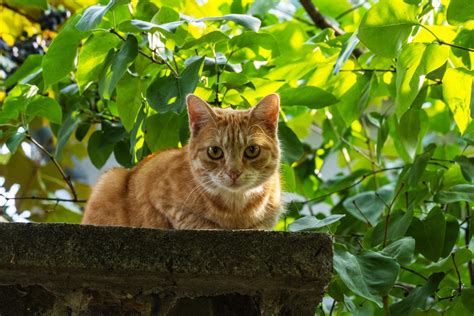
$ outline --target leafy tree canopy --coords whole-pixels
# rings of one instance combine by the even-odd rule
[[[112,155],[124,167],[132,167],[151,152],[185,145],[189,136],[184,96],[192,92],[218,107],[248,108],[269,92],[279,92],[282,104],[279,132],[283,150],[282,172],[288,205],[276,229],[294,231],[323,231],[333,234],[335,275],[318,314],[334,313],[411,315],[420,313],[463,315],[474,314],[474,275],[472,263],[472,244],[474,188],[474,134],[472,88],[474,53],[474,5],[472,0],[386,0],[374,1],[318,0],[284,1],[218,0],[212,1],[160,0],[76,0],[4,0],[0,5],[0,138],[3,144],[0,159],[4,203],[0,219],[80,222],[81,207],[90,190],[78,161],[88,159],[100,169]]]

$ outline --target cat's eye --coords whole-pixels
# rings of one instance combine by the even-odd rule
[[[244,154],[245,157],[251,159],[256,158],[260,153],[260,147],[256,145],[251,145],[246,148]]]
[[[210,158],[215,160],[223,158],[224,154],[222,149],[220,147],[216,146],[212,146],[208,148],[208,155]]]

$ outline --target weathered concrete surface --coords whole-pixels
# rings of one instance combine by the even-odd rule
[[[90,315],[312,315],[330,280],[332,272],[332,242],[328,235],[315,233],[292,233],[257,231],[185,231],[91,226],[64,224],[12,224],[0,223],[0,315]]]

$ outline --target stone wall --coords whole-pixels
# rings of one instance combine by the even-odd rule
[[[14,224],[0,223],[0,315],[224,315],[313,315],[331,278],[332,272],[332,243],[329,235],[316,233],[296,233],[253,231],[183,231],[59,224]]]

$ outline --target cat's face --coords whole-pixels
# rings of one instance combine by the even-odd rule
[[[208,192],[219,193],[223,191],[232,192],[244,192],[259,186],[269,179],[278,170],[280,153],[277,135],[277,127],[279,108],[279,97],[275,94],[271,94],[263,99],[257,106],[249,110],[211,109],[207,103],[194,95],[190,95],[187,99],[191,133],[191,138],[189,144],[192,171],[202,186],[206,187]]]

